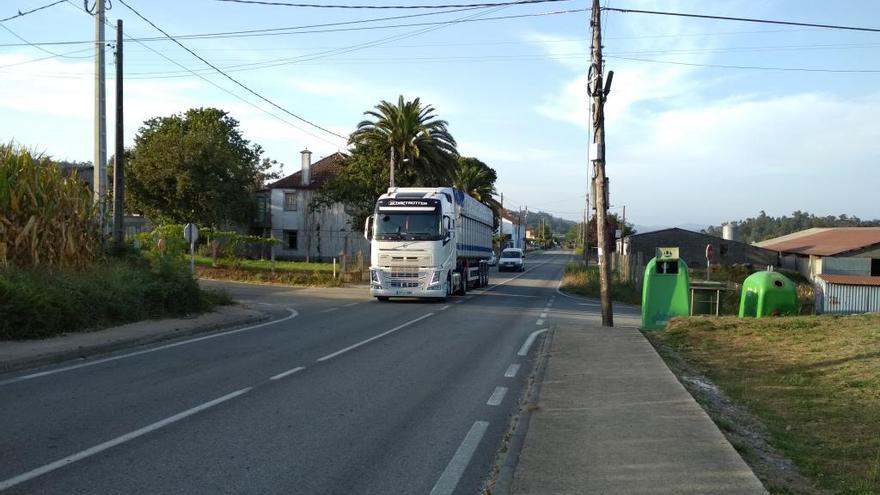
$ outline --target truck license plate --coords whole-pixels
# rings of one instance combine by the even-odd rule
[[[396,291],[397,295],[402,296],[411,295],[413,291],[409,290],[398,290]]]

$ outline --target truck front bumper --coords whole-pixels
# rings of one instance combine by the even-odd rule
[[[374,297],[446,297],[446,290],[442,283],[441,272],[432,269],[420,270],[418,277],[409,277],[405,278],[393,277],[391,272],[380,269],[370,268],[370,295]]]

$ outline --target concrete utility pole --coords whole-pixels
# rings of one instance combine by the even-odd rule
[[[592,99],[592,113],[593,139],[595,154],[593,158],[595,191],[594,198],[596,212],[598,255],[600,286],[600,300],[603,326],[613,326],[612,304],[610,297],[610,266],[608,261],[609,247],[606,225],[607,207],[605,164],[604,105],[612,77],[609,73],[609,84],[606,88],[603,83],[603,68],[600,19],[601,15],[599,0],[593,0],[591,16],[592,42],[590,74],[588,80],[588,90]]]
[[[114,177],[113,190],[114,194],[113,223],[113,238],[117,249],[122,247],[124,240],[124,232],[123,228],[124,216],[124,153],[123,130],[123,20],[117,20],[117,34],[115,58],[116,70],[116,104]]]
[[[390,186],[391,188],[395,187],[395,150],[393,145],[390,150]]]
[[[93,167],[93,194],[94,202],[99,205],[100,224],[105,228],[105,221],[106,207],[105,202],[107,190],[106,151],[106,103],[105,80],[105,33],[104,29],[105,17],[105,9],[104,0],[96,0],[95,7],[96,36],[95,47],[95,106],[94,111],[95,139],[95,145]]]

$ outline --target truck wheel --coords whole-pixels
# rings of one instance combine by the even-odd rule
[[[463,296],[466,295],[467,291],[467,272],[466,267],[460,278],[460,280],[459,295]]]
[[[385,302],[389,301],[389,296],[376,296],[377,300],[381,302]]]

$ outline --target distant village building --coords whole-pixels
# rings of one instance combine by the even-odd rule
[[[836,228],[815,228],[760,242],[758,246],[778,252],[781,267],[796,270],[813,281],[816,297],[816,310],[821,313],[847,313],[880,312],[880,227],[840,227]]]
[[[712,245],[714,253],[713,263],[724,265],[741,264],[752,265],[756,267],[764,267],[777,264],[777,256],[775,252],[735,240],[687,230],[679,228],[670,228],[651,232],[632,234],[618,241],[617,251],[623,254],[636,258],[640,257],[646,263],[655,256],[657,247],[678,247],[680,258],[693,268],[705,267],[706,263],[705,254],[707,245]]]
[[[500,233],[504,239],[500,248],[519,248],[524,249],[526,236],[526,232],[523,223],[523,218],[521,214],[504,208],[501,213],[501,223],[499,227]]]
[[[364,239],[361,226],[350,225],[351,217],[346,211],[343,204],[337,203],[329,207],[317,209],[309,206],[321,185],[341,173],[344,155],[337,152],[312,164],[310,151],[304,149],[301,153],[301,170],[271,184],[258,197],[258,217],[256,221],[256,230],[269,230],[272,236],[282,242],[275,247],[275,256],[280,259],[327,261],[344,253],[351,259],[360,252],[365,258],[369,259],[369,243]]]

